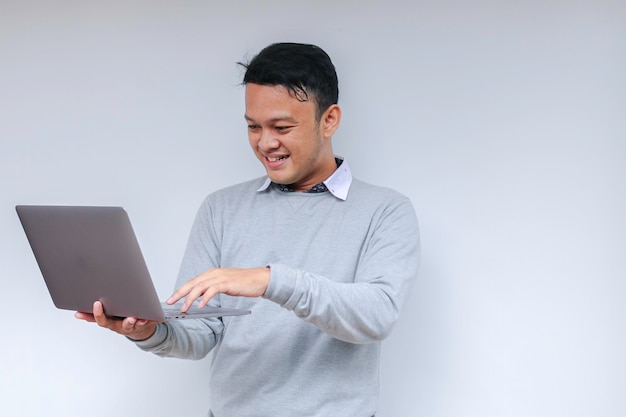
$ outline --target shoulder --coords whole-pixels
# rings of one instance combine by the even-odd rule
[[[357,179],[353,179],[348,198],[350,210],[355,215],[370,217],[372,221],[391,221],[412,228],[416,227],[417,221],[416,211],[411,201],[407,196],[396,190],[389,187],[375,185],[361,181]]]
[[[205,203],[217,203],[221,202],[246,200],[254,197],[258,193],[257,191],[263,184],[266,177],[259,177],[257,178],[233,185],[211,192],[205,199]]]
[[[376,185],[364,182],[355,178],[353,178],[348,197],[348,200],[352,199],[356,203],[361,204],[365,202],[392,203],[406,202],[410,204],[408,197],[396,190],[388,187]]]
[[[199,215],[211,215],[208,213],[217,213],[227,211],[231,211],[235,208],[249,205],[260,193],[257,191],[263,184],[266,177],[260,177],[223,188],[212,192],[205,197],[200,206],[198,212]]]

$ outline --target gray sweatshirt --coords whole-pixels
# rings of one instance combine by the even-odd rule
[[[209,416],[222,417],[370,417],[376,413],[378,398],[379,358],[380,342],[390,333],[417,274],[419,251],[418,225],[413,207],[408,199],[395,191],[353,180],[345,201],[328,192],[315,194],[281,191],[273,185],[259,192],[263,179],[257,179],[220,190],[208,196],[201,206],[194,223],[176,286],[210,268],[219,267],[243,268],[269,266],[271,273],[269,286],[263,297],[251,298],[217,295],[211,305],[252,310],[252,315],[162,323],[150,339],[136,343],[141,348],[161,356],[200,359],[212,351],[209,392],[210,406]]]

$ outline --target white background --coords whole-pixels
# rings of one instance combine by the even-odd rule
[[[73,318],[73,313],[54,309],[14,210],[15,204],[67,204],[122,205],[128,209],[160,295],[170,294],[194,213],[207,192],[264,174],[247,145],[243,108],[242,71],[234,62],[245,60],[273,41],[295,41],[319,44],[332,56],[339,74],[343,124],[334,139],[336,152],[348,158],[356,178],[398,189],[413,200],[422,226],[423,260],[418,283],[392,336],[383,344],[380,417],[626,416],[625,274],[626,270],[626,8],[624,2],[614,1],[336,1],[14,1],[0,0],[0,273],[1,279],[0,416],[205,416],[208,359],[197,362],[158,358],[142,352],[123,338]]]

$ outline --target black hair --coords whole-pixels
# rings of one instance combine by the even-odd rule
[[[237,63],[246,68],[243,80],[243,84],[251,83],[260,85],[283,86],[297,99],[301,101],[315,100],[317,108],[317,119],[319,120],[325,110],[333,104],[338,104],[338,81],[335,68],[328,54],[316,45],[293,43],[275,43],[264,48],[248,63]]]

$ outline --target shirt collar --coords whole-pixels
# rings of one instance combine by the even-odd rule
[[[323,182],[331,193],[333,196],[342,200],[346,200],[351,183],[353,178],[348,164],[346,160],[340,157],[337,157],[343,161],[341,164],[330,177]],[[257,189],[257,193],[263,191],[269,188],[271,181],[269,177],[266,177],[265,182]]]

